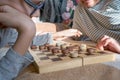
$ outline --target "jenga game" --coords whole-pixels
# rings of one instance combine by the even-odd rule
[[[35,66],[39,73],[45,73],[50,72],[63,70],[73,68],[82,66],[90,64],[100,63],[105,62],[113,61],[115,58],[114,53],[109,51],[101,51],[96,49],[96,48],[88,46],[87,44],[79,44],[75,45],[77,44],[68,43],[63,41],[58,41],[60,42],[55,42],[55,44],[49,45],[51,44],[47,44],[40,46],[34,46],[34,47],[32,46],[31,50],[31,54],[33,55],[35,62],[34,61]]]

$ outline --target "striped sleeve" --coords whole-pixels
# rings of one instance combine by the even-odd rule
[[[103,6],[102,7],[100,10],[89,8],[91,9],[87,9],[80,6],[77,7],[75,12],[74,19],[73,28],[79,29],[82,33],[88,36],[91,40],[96,42],[102,37],[105,35],[107,35],[114,38],[119,42],[120,42],[120,8],[119,3],[120,5],[120,0],[111,0],[108,2]],[[99,5],[101,5],[100,3]]]

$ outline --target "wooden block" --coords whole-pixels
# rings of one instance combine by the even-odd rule
[[[48,63],[50,62],[43,64],[41,64],[37,65],[39,69],[39,73],[45,73],[50,72],[63,70],[73,68],[82,66],[82,59],[78,58],[74,58],[76,59],[67,59],[62,61],[54,62],[56,63],[52,62]]]
[[[90,64],[101,63],[105,62],[114,61],[115,59],[115,54],[111,52],[107,51],[104,51],[104,53],[94,53],[90,55],[80,54],[78,55],[82,58],[83,62],[83,66],[86,65]]]
[[[50,72],[63,70],[73,68],[82,66],[82,59],[80,58],[72,58],[68,56],[66,56],[61,53],[53,54],[53,53],[48,51],[44,52],[41,51],[37,49],[35,50],[30,50],[31,53],[34,58],[35,61],[34,64],[39,74],[40,73],[46,73]]]
[[[100,63],[112,61],[116,60],[115,59],[115,53],[108,51],[104,51],[104,52],[96,50],[95,46],[89,45],[86,44],[87,45],[87,49],[90,48],[95,49],[95,53],[94,51],[88,51],[90,50],[84,51],[83,50],[80,54],[79,51],[81,50],[79,50],[80,48],[73,47],[76,49],[73,49],[73,53],[74,51],[76,52],[77,50],[79,54],[77,55],[80,57],[74,58],[69,57],[68,53],[65,57],[65,53],[63,56],[62,53],[57,53],[53,54],[52,52],[48,51],[41,51],[38,49],[34,50],[30,50],[31,53],[34,58],[35,62],[34,63],[35,66],[38,71],[38,73],[45,73],[57,71],[68,69],[69,69],[82,66],[91,64]],[[71,43],[59,41],[60,44],[69,44],[69,48],[71,46],[77,45],[80,46],[80,44],[84,44],[83,43],[75,42],[76,43],[72,42]],[[55,41],[54,45],[55,47],[55,43],[56,43]],[[61,49],[60,46],[59,48]],[[85,41],[84,43],[85,44]]]

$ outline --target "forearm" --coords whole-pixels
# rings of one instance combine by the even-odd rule
[[[27,26],[27,24],[23,24],[17,27],[18,35],[18,37],[16,41],[14,46],[13,47],[13,48],[16,52],[22,54],[20,55],[24,55],[28,49],[31,43],[36,31],[35,26],[33,22],[29,23]]]

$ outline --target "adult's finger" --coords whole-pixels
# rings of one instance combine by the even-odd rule
[[[105,35],[100,39],[100,42],[104,41],[106,39],[110,37],[106,35]]]
[[[103,39],[103,45],[106,46],[112,41],[112,38],[108,37],[110,38],[106,38],[104,41]]]
[[[110,41],[109,40],[110,37],[106,35],[104,35],[103,38],[100,39],[100,42],[99,40],[96,47],[101,50],[104,50],[104,46],[108,45]]]
[[[96,48],[100,50],[104,50],[103,41],[102,43],[101,41],[97,43]]]

